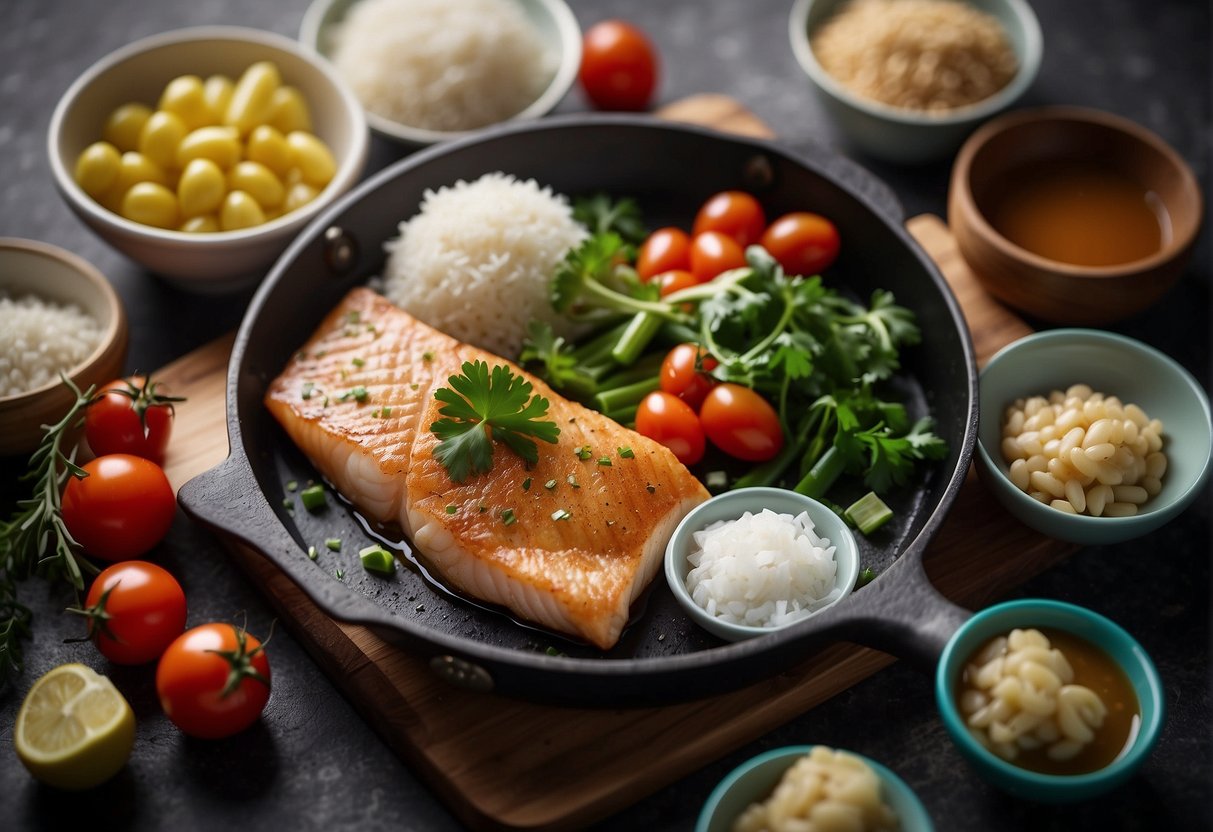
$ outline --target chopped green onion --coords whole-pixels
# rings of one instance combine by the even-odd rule
[[[723,489],[727,488],[728,482],[728,476],[726,472],[721,470],[708,472],[705,477],[705,486],[710,489]]]
[[[554,657],[564,655],[563,653],[553,646],[548,646],[545,650],[546,655]]]
[[[370,396],[364,386],[359,385],[344,393],[339,397],[340,401],[347,401],[353,399],[360,403],[365,403]]]
[[[341,538],[329,538],[325,540],[325,546],[330,550],[335,552],[340,551],[342,543]]]
[[[505,525],[509,526],[517,522],[517,518],[513,509],[506,509],[501,513],[501,517]]]
[[[544,484],[544,488],[550,491],[555,489],[558,483],[556,479],[550,479]]]
[[[445,508],[446,513],[449,515],[453,515],[458,513],[458,506],[453,504],[448,504]]]
[[[421,384],[417,383],[410,383],[410,389],[414,391],[418,390]]]
[[[316,385],[312,382],[308,381],[302,385],[301,396],[302,400],[309,400],[312,396]]]
[[[567,479],[568,484],[572,486],[575,490],[581,487],[574,475],[569,475]]]
[[[609,456],[601,456],[596,463],[600,466],[606,466],[608,467],[612,466],[612,462]]]
[[[422,359],[428,362],[433,360],[435,356],[433,352],[427,350],[422,353]]]
[[[530,487],[532,483],[532,477],[528,477],[523,480],[522,486],[523,491],[529,491]]]
[[[354,357],[351,362],[355,367],[360,368],[365,365],[365,360],[360,357]]]
[[[310,545],[307,551],[307,555],[310,560],[314,561],[318,558],[318,553],[316,548],[314,545]]]
[[[381,414],[383,418],[391,417],[392,409],[390,406],[385,406],[381,408]]]
[[[574,448],[574,453],[580,460],[588,460],[592,455],[592,448],[587,444],[575,449]]]
[[[327,354],[327,350],[317,350],[314,354],[314,358],[324,358]]]
[[[360,322],[360,312],[357,310],[352,310],[347,313],[346,318],[347,323],[356,324]]]
[[[325,494],[323,486],[319,484],[315,484],[303,490],[300,494],[301,501],[306,509],[311,512],[317,511],[325,507],[326,503]]]
[[[345,573],[343,569],[337,568],[334,573],[337,580],[343,581],[345,577]]]
[[[289,496],[283,497],[282,504],[283,508],[289,510],[293,508],[293,502]]]
[[[359,551],[359,555],[363,568],[367,571],[384,575],[390,575],[395,572],[396,564],[394,556],[380,545],[376,544],[364,548]]]
[[[286,482],[286,487],[289,492],[294,492],[298,486],[298,482],[294,480]]]
[[[866,585],[876,578],[876,573],[869,567],[865,567],[859,574],[856,585],[858,588]]]
[[[617,453],[620,458],[629,459],[634,458],[634,450],[630,447],[621,447],[617,449]]]
[[[561,521],[568,520],[571,516],[570,512],[562,508],[552,513],[551,518],[554,521]]]
[[[881,500],[875,492],[868,492],[844,511],[844,517],[854,523],[861,533],[867,536],[894,517],[891,508]]]
[[[488,508],[486,505],[482,504],[481,503],[478,507],[479,513],[483,513],[487,512]]]

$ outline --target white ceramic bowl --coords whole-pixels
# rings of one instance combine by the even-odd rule
[[[56,186],[73,211],[103,239],[142,265],[183,288],[210,294],[253,284],[306,224],[358,181],[366,160],[369,138],[362,107],[328,63],[284,36],[249,28],[212,26],[171,31],[136,41],[93,64],[68,88],[53,112],[48,135],[48,152]],[[86,146],[100,139],[104,120],[116,107],[135,100],[154,107],[164,86],[177,75],[222,73],[235,79],[252,63],[263,60],[276,62],[284,82],[298,88],[309,104],[315,132],[332,151],[339,167],[331,183],[312,201],[298,210],[254,228],[210,234],[196,234],[160,229],[130,221],[104,208],[80,188],[73,175],[77,157]]]
[[[42,242],[13,238],[0,238],[0,287],[15,298],[29,294],[61,305],[73,304],[97,321],[101,334],[99,342],[90,354],[74,367],[65,369],[66,376],[83,391],[91,385],[101,385],[117,377],[123,369],[128,343],[128,330],[125,313],[119,297],[101,272],[73,253]],[[39,445],[44,432],[41,426],[58,422],[73,404],[74,397],[66,385],[55,379],[25,393],[0,397],[0,456],[29,453]]]
[[[580,28],[572,12],[564,0],[515,0],[527,18],[537,30],[541,39],[555,51],[556,69],[549,83],[532,103],[507,121],[533,119],[548,114],[564,97],[576,79],[581,60],[582,43]],[[316,0],[309,6],[301,25],[300,42],[326,56],[330,55],[333,47],[332,29],[341,23],[358,0]],[[476,131],[441,131],[403,124],[367,111],[366,116],[372,130],[384,139],[413,148],[421,147],[469,135]]]
[[[971,106],[956,109],[943,114],[930,114],[891,106],[854,94],[827,72],[818,62],[810,45],[810,36],[819,25],[833,16],[846,0],[795,0],[789,18],[789,33],[792,50],[832,120],[849,142],[872,157],[896,163],[911,164],[942,159],[954,152],[978,125],[1018,100],[1035,79],[1041,65],[1043,44],[1039,23],[1026,0],[961,0],[969,5],[996,18],[1005,30],[1019,63],[1018,72],[1004,88],[992,96]]]

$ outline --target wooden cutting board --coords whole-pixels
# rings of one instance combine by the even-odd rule
[[[673,706],[623,710],[557,708],[457,690],[433,674],[424,660],[382,640],[365,628],[332,620],[314,606],[289,578],[255,551],[233,546],[232,557],[261,588],[296,637],[384,740],[427,782],[461,820],[472,828],[575,829],[616,812],[841,692],[894,660],[885,654],[850,644],[837,644],[773,678],[723,696]],[[971,474],[924,561],[937,589],[964,607],[979,608],[1057,562],[1074,548],[1033,532],[1006,514]],[[161,369],[156,376],[190,403],[178,409],[177,426],[166,468],[175,487],[223,460],[227,453],[224,392],[227,364],[234,336],[226,336]],[[909,220],[908,229],[940,267],[964,310],[981,364],[999,348],[1032,330],[982,290],[958,253],[947,227],[938,217],[923,215]],[[668,118],[710,125],[748,135],[771,136],[770,130],[736,102],[723,96],[703,95],[675,103],[661,113]]]

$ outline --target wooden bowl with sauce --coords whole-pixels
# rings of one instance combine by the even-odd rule
[[[1102,111],[1073,107],[1049,107],[1015,112],[996,119],[974,133],[957,156],[950,182],[948,220],[962,255],[986,290],[1007,304],[1046,322],[1081,325],[1103,325],[1133,315],[1160,299],[1182,275],[1200,227],[1203,207],[1198,182],[1186,162],[1158,136],[1129,120]]]

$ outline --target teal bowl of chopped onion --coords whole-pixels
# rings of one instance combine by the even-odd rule
[[[697,506],[679,523],[666,547],[665,572],[672,592],[693,621],[721,639],[731,642],[757,637],[799,623],[838,603],[854,589],[859,574],[859,555],[855,540],[844,520],[824,504],[790,490],[763,487],[739,489],[720,494]]]

